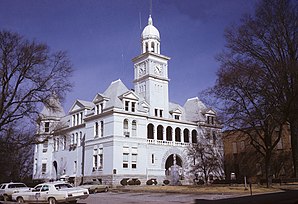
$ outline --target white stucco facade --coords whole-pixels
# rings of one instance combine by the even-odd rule
[[[119,185],[122,178],[138,179],[144,184],[149,179],[153,178],[160,182],[170,177],[169,170],[174,161],[179,167],[179,175],[184,182],[190,182],[194,177],[188,173],[190,162],[185,149],[190,145],[204,139],[203,132],[210,131],[212,136],[220,136],[220,128],[215,119],[215,112],[208,108],[197,98],[188,99],[183,106],[169,102],[168,74],[169,70],[168,63],[169,57],[160,54],[160,39],[159,32],[154,26],[150,15],[148,22],[141,35],[141,54],[133,59],[133,65],[131,71],[134,76],[134,90],[130,90],[119,80],[112,82],[104,93],[96,93],[92,101],[76,100],[67,114],[62,110],[54,113],[45,108],[41,111],[41,122],[39,133],[41,143],[36,145],[34,157],[34,167],[33,178],[49,180],[67,177],[74,178],[76,185],[82,178],[86,180],[97,179],[112,185]]]

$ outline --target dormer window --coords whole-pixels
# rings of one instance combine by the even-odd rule
[[[97,104],[95,107],[95,114],[99,114],[103,112],[104,105],[102,104],[104,103],[99,103],[101,104]]]
[[[45,132],[50,132],[50,128],[49,125],[50,127],[50,122],[45,122],[44,129]]]
[[[125,101],[125,111],[129,111],[129,101]]]
[[[80,113],[77,113],[73,115],[72,116],[72,126],[76,126],[82,124],[83,122],[83,112],[78,112]]]
[[[211,125],[215,124],[215,117],[213,116],[208,115],[207,118],[207,124],[213,124]]]
[[[179,120],[180,120],[180,116],[178,115],[174,115],[174,119]]]
[[[134,112],[135,112],[135,107],[136,103],[134,102],[130,103],[132,104],[131,111]]]

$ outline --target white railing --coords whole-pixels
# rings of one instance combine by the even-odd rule
[[[167,146],[189,146],[191,143],[178,142],[174,141],[167,141],[161,140],[147,139],[147,143],[150,144],[162,145]]]

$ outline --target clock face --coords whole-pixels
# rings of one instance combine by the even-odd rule
[[[154,72],[155,70],[155,73],[160,75],[162,71],[162,66],[159,64],[158,63],[155,67]]]
[[[146,69],[144,65],[145,64],[141,64],[139,67],[139,76],[141,76],[145,74],[146,73]]]

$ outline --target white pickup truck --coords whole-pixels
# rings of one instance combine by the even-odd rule
[[[40,184],[36,186],[32,189],[28,191],[15,193],[11,196],[13,201],[17,201],[19,203],[47,203],[51,204],[64,203],[75,203],[80,199],[84,199],[88,197],[89,193],[87,189],[85,189],[78,187],[73,187],[69,184],[67,183],[56,182],[52,183],[46,183]]]
[[[0,184],[0,199],[1,197],[4,201],[8,201],[11,200],[12,196],[12,194],[16,192],[20,192],[30,190],[29,186],[28,188],[24,183],[17,183],[11,182],[9,183],[4,183]]]

